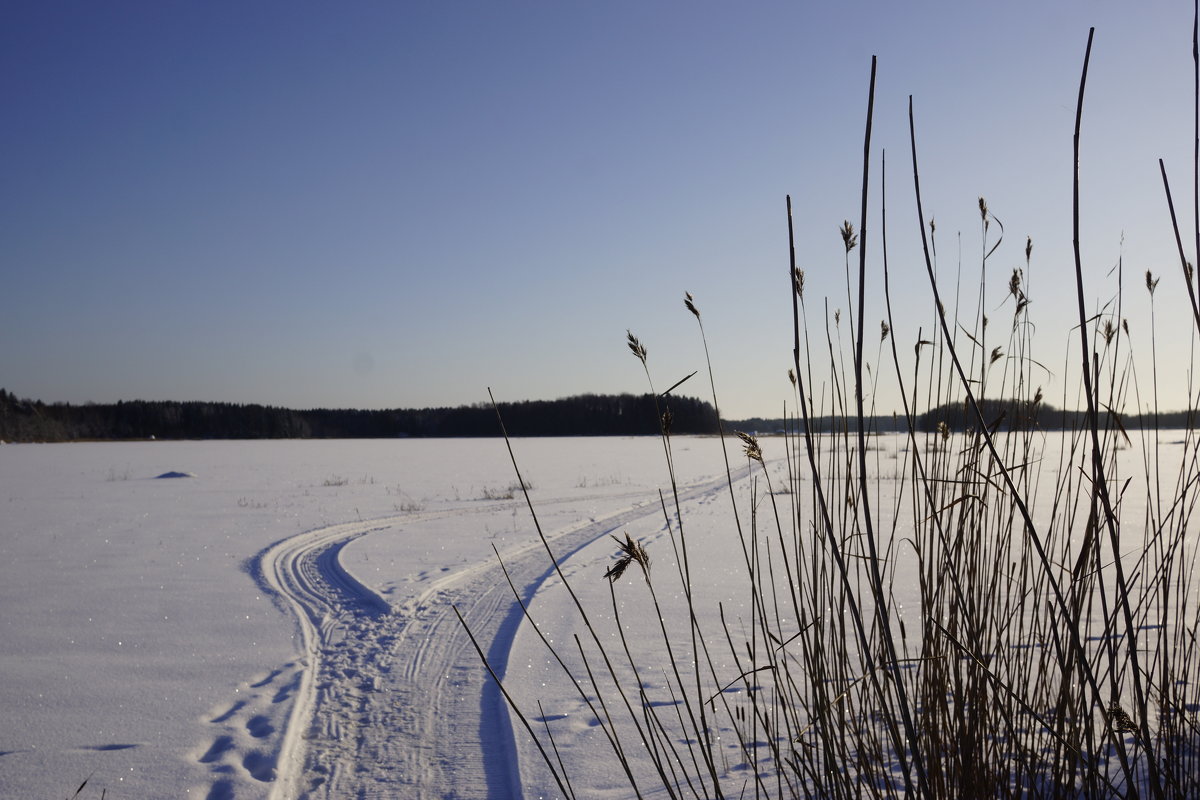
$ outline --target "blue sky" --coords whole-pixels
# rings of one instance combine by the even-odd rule
[[[859,217],[863,125],[871,56],[879,57],[868,257],[868,332],[883,318],[879,232],[881,151],[887,152],[889,250],[898,341],[904,353],[933,325],[912,200],[906,109],[914,95],[926,213],[937,221],[941,272],[952,276],[962,263],[964,318],[974,318],[980,259],[979,195],[1006,227],[1006,239],[987,265],[985,310],[997,320],[1012,317],[1002,302],[1012,267],[1023,266],[1025,236],[1034,240],[1029,292],[1049,401],[1074,393],[1077,350],[1070,221],[1071,132],[1088,26],[1097,27],[1083,134],[1083,250],[1089,308],[1099,308],[1117,293],[1113,264],[1125,259],[1124,306],[1144,393],[1148,392],[1150,315],[1143,272],[1162,274],[1156,316],[1162,405],[1185,406],[1192,331],[1156,162],[1166,158],[1181,216],[1191,219],[1191,5],[1164,2],[672,3],[664,2],[16,3],[0,8],[0,144],[5,166],[0,208],[0,387],[49,401],[196,399],[306,407],[415,407],[479,402],[489,387],[506,400],[643,390],[644,376],[622,341],[628,328],[646,343],[659,389],[705,364],[696,328],[681,299],[690,290],[703,313],[725,416],[777,415],[787,400],[791,342],[784,197],[792,194],[807,301],[819,334],[825,297],[832,312],[847,307],[839,224]],[[875,399],[882,410],[899,406],[886,367]]]

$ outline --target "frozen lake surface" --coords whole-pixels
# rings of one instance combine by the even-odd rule
[[[484,637],[491,656],[504,660],[521,623],[492,548],[496,547],[531,592],[548,569],[502,440],[453,440],[92,443],[0,446],[0,708],[0,796],[66,796],[85,778],[111,798],[162,796],[229,797],[346,796],[365,784],[388,797],[440,797],[451,784],[460,797],[509,796],[519,777],[513,740],[498,694],[485,691],[484,670],[449,605],[456,602]],[[614,551],[605,535],[644,517],[663,527],[657,489],[669,484],[658,439],[574,439],[514,441],[545,531],[569,550],[599,539],[603,559]],[[724,474],[716,439],[678,441],[681,477],[706,491]],[[320,736],[300,731],[308,714]]]
[[[552,742],[580,797],[629,798],[629,776],[614,767],[606,730],[620,731],[632,753],[641,746],[628,725],[610,726],[597,699],[619,685],[687,758],[690,707],[671,688],[692,681],[669,671],[702,659],[711,678],[700,688],[734,720],[757,689],[739,652],[756,634],[742,535],[773,548],[776,513],[788,529],[800,492],[790,492],[784,439],[762,441],[769,481],[729,442],[733,494],[717,438],[680,437],[673,440],[679,515],[659,438],[516,439],[512,445],[559,570],[545,553],[502,440],[305,441],[92,443],[0,446],[0,797],[66,797],[86,778],[85,797],[296,798],[530,798],[562,796],[533,741],[509,711],[455,612],[457,608],[545,746]],[[876,513],[902,520],[891,529],[890,586],[898,621],[919,605],[917,567],[905,542],[906,438],[883,435],[868,451]],[[613,653],[632,652],[637,674],[618,664],[606,690],[568,679],[541,639],[553,642],[578,678],[599,665],[584,663],[573,637],[592,638]],[[768,752],[770,741],[747,742],[710,718],[715,779],[743,786],[753,751]],[[636,566],[611,587],[604,575],[625,532],[647,547],[657,588],[654,598]],[[694,654],[676,535],[684,520],[694,605],[707,630],[726,631]],[[1137,531],[1148,493],[1135,485],[1121,499],[1121,513]],[[1038,454],[1038,472],[1051,484],[1078,467]],[[1163,432],[1159,450],[1172,471],[1184,452],[1174,432]],[[1122,475],[1145,475],[1138,446],[1116,457]],[[776,596],[773,624],[782,636],[800,628]],[[657,783],[645,763],[629,767],[642,788]],[[589,616],[590,632],[563,585],[565,577]],[[1034,510],[1039,522],[1056,501],[1043,500]],[[508,578],[538,626],[524,618]],[[806,530],[813,511],[800,509]]]

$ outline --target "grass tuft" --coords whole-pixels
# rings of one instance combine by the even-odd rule
[[[1194,514],[1200,506],[1200,435],[1159,428],[1156,350],[1152,362],[1151,423],[1129,423],[1144,400],[1131,350],[1120,281],[1101,313],[1085,316],[1085,278],[1078,255],[1078,143],[1091,41],[1089,37],[1077,104],[1074,220],[1079,349],[1067,360],[1063,407],[1087,408],[1086,421],[1052,432],[1037,427],[1045,366],[1033,356],[1032,239],[1024,242],[1024,263],[989,288],[986,266],[1004,242],[1004,226],[980,196],[980,284],[974,311],[943,303],[936,274],[936,225],[923,219],[914,106],[908,107],[913,186],[929,297],[927,326],[903,332],[892,317],[886,205],[878,237],[886,311],[873,364],[864,352],[867,220],[874,63],[869,94],[860,227],[843,222],[848,338],[843,339],[842,308],[809,320],[788,197],[789,282],[793,316],[790,408],[778,452],[767,455],[757,437],[736,433],[746,462],[734,470],[721,437],[731,516],[719,531],[693,530],[677,481],[667,393],[656,395],[668,484],[660,497],[674,564],[652,577],[647,549],[626,532],[607,571],[613,633],[604,636],[549,547],[532,501],[528,506],[546,555],[582,619],[580,634],[565,649],[540,634],[518,587],[509,583],[527,621],[597,720],[603,753],[634,796],[826,798],[1200,798],[1200,555]],[[693,581],[698,536],[712,535],[747,577],[736,616]],[[515,715],[532,738],[565,798],[583,792],[549,727],[538,733],[505,689]],[[636,563],[655,613],[623,620],[613,585]],[[902,433],[885,436],[870,428],[880,381],[891,381],[903,403]],[[1014,301],[1013,322],[999,343],[988,340],[988,288]],[[1200,307],[1160,161],[1193,317],[1200,335]],[[645,346],[628,330],[626,343],[654,386]],[[651,652],[635,652],[625,634],[636,626],[655,643]],[[1157,279],[1146,271],[1153,344]],[[684,307],[695,318],[708,363],[703,323],[690,292]],[[1200,398],[1187,397],[1187,418],[1199,413]],[[953,429],[937,410],[959,409]],[[858,248],[859,271],[851,273],[850,252]],[[661,665],[651,682],[645,664]],[[824,338],[823,355],[809,344]]]

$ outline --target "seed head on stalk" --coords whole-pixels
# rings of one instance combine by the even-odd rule
[[[646,348],[642,345],[637,337],[627,330],[627,344],[631,352],[642,362],[644,367],[646,366],[647,352]]]
[[[635,542],[626,531],[625,542],[615,536],[611,536],[618,545],[620,554],[615,562],[609,567],[604,576],[614,583],[619,579],[631,564],[636,563],[641,567],[645,580],[649,583],[650,558],[644,546],[639,542]]]
[[[739,431],[737,435],[741,440],[743,444],[745,454],[749,459],[763,463],[762,452],[756,437],[750,435]]]
[[[847,254],[857,245],[857,236],[855,232],[853,224],[845,219],[840,230],[841,235],[843,239],[845,250]]]
[[[1115,702],[1110,705],[1108,710],[1112,726],[1115,731],[1122,733],[1132,733],[1136,735],[1140,729],[1127,713]]]

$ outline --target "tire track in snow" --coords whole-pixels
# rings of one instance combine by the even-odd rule
[[[513,729],[503,702],[451,608],[456,604],[501,676],[522,615],[494,557],[444,576],[394,607],[347,571],[338,556],[356,538],[400,527],[417,537],[422,521],[514,508],[512,501],[470,508],[412,514],[339,524],[299,534],[268,547],[257,559],[260,581],[291,607],[301,633],[302,655],[266,680],[283,674],[288,680],[275,699],[293,700],[274,758],[257,757],[251,764],[255,779],[270,783],[271,799],[313,798],[520,798]],[[662,511],[656,497],[548,536],[559,561],[621,526]],[[539,540],[533,535],[527,544],[504,552],[504,562],[526,601],[554,571]],[[685,500],[726,489],[725,477],[681,489],[680,498]],[[235,796],[218,779],[209,796],[215,799]],[[577,499],[538,502],[538,508]],[[234,706],[240,717],[256,711]]]

